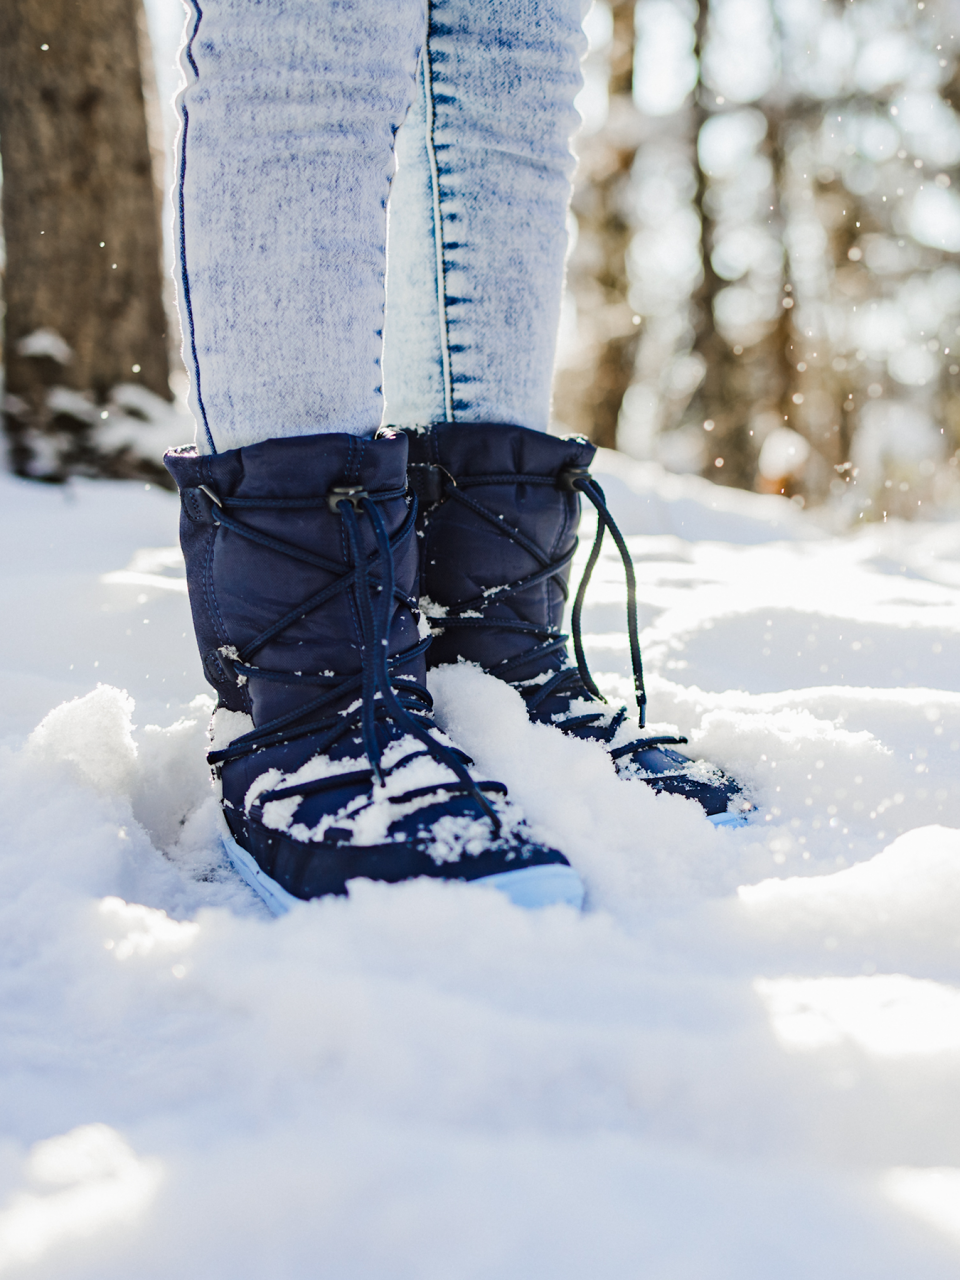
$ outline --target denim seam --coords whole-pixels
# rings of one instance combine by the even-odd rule
[[[434,237],[436,257],[438,321],[444,396],[444,413],[447,421],[454,421],[451,364],[446,306],[445,267],[439,173],[434,136],[435,119],[430,46],[431,13],[432,5],[427,1],[427,31],[423,49],[421,64],[424,84],[425,114],[426,118],[425,141],[430,169],[433,206]]]
[[[180,238],[180,265],[184,304],[188,325],[191,354],[194,370],[197,401],[203,421],[204,430],[211,452],[216,455],[217,451],[209,425],[201,389],[201,380],[186,254],[185,209],[184,193],[185,189],[187,147],[189,123],[189,114],[186,106],[184,89],[180,107],[183,125],[180,143],[180,170],[178,178],[178,211]],[[204,14],[196,0],[191,0],[196,13],[196,19],[185,49],[185,56],[195,76],[199,79],[199,70],[192,53],[192,46]]]
[[[216,597],[213,568],[213,564],[216,552],[217,529],[214,525],[209,535],[203,573],[204,591],[207,601],[208,612],[214,621],[215,629],[218,627],[222,644],[230,644],[230,637]],[[213,483],[212,471],[208,458],[202,458],[200,464],[200,470],[206,481]],[[241,689],[241,701],[246,704],[248,711],[253,709],[248,687]]]

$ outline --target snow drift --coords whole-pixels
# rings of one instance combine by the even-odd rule
[[[539,832],[566,852],[588,883],[588,911],[521,912],[491,890],[418,882],[394,888],[358,883],[349,901],[311,902],[273,921],[223,861],[203,755],[210,704],[193,647],[171,495],[141,486],[76,481],[61,491],[2,478],[0,585],[3,593],[0,896],[0,1275],[109,1280],[125,1276],[218,1278],[645,1277],[660,1279],[955,1276],[960,1246],[960,931],[960,525],[888,525],[833,539],[786,501],[740,494],[605,454],[597,468],[637,564],[653,728],[689,734],[692,747],[744,780],[760,811],[743,830],[715,830],[690,803],[617,780],[601,751],[527,722],[514,692],[469,667],[438,671],[432,685],[442,718],[486,771],[505,780]],[[608,695],[628,693],[622,583],[614,556],[600,562],[585,619],[590,663]]]

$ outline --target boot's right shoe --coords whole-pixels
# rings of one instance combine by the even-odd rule
[[[507,424],[444,423],[406,431],[410,439],[409,475],[420,501],[421,592],[434,639],[427,666],[468,660],[512,685],[524,698],[530,719],[604,746],[621,776],[698,803],[714,825],[741,825],[754,808],[736,781],[706,761],[695,761],[676,750],[686,738],[637,734],[629,723],[626,707],[610,707],[593,680],[583,651],[581,620],[584,596],[606,532],[610,533],[620,554],[627,583],[627,630],[641,732],[646,701],[637,622],[635,576],[628,548],[589,469],[596,447],[580,437],[561,438]],[[567,637],[560,632],[572,556],[576,550],[581,494],[596,508],[598,530],[571,613],[575,662],[567,652]]]
[[[209,760],[221,785],[225,846],[236,868],[276,913],[300,899],[345,893],[352,878],[396,882],[422,876],[487,883],[522,905],[582,904],[583,885],[562,854],[537,842],[499,782],[485,780],[434,724],[423,659],[430,640],[418,628],[418,558],[415,533],[416,501],[406,488],[407,439],[389,434],[373,440],[329,434],[273,440],[212,456],[199,456],[193,447],[173,451],[164,459],[182,494],[181,533],[191,607],[206,677],[218,692]]]

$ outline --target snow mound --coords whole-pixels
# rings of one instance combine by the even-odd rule
[[[759,495],[714,484],[698,476],[673,474],[654,462],[639,462],[613,450],[599,449],[591,469],[602,485],[610,510],[624,534],[673,535],[687,541],[708,540],[748,546],[783,539],[815,539],[824,535],[790,500],[773,495]]]
[[[950,932],[960,918],[960,831],[935,826],[917,829],[901,837],[870,860],[834,874],[810,879],[802,878],[772,879],[738,889],[739,899],[758,917],[790,931],[826,932],[839,931],[850,936],[884,938],[895,932],[905,939],[924,944],[932,938],[946,940],[952,952],[957,950],[957,941]]]
[[[686,733],[691,750],[738,775],[760,808],[747,828],[716,831],[691,804],[619,780],[602,750],[528,723],[516,693],[467,664],[431,676],[440,718],[490,776],[504,779],[539,833],[565,851],[588,884],[588,911],[522,912],[496,893],[468,885],[355,883],[350,899],[307,903],[275,922],[224,862],[205,756],[210,704],[195,651],[176,544],[176,500],[147,486],[76,481],[60,491],[0,476],[0,585],[8,618],[0,648],[4,716],[0,747],[0,1008],[0,1273],[74,1280],[300,1277],[615,1278],[635,1274],[708,1280],[952,1278],[958,1266],[960,944],[960,525],[889,525],[831,539],[787,501],[737,493],[604,453],[597,466],[637,566],[652,731]],[[587,656],[610,698],[630,693],[622,575],[613,549],[602,554],[584,616]]]

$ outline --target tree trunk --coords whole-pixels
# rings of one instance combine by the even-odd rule
[[[692,315],[695,337],[693,351],[703,359],[705,374],[689,408],[687,417],[698,425],[706,424],[704,439],[706,444],[704,472],[713,481],[746,488],[751,487],[755,466],[755,456],[750,446],[748,421],[755,389],[750,359],[743,360],[743,347],[732,348],[716,327],[714,305],[719,294],[727,284],[714,269],[711,256],[715,247],[715,224],[709,208],[709,180],[700,163],[698,144],[700,132],[711,116],[706,104],[709,91],[701,82],[695,92],[693,114],[693,146],[697,186],[694,201],[701,227],[702,278],[692,298]],[[701,0],[695,27],[695,53],[698,64],[702,65],[709,23],[709,0]]]
[[[578,332],[584,348],[577,366],[557,371],[554,399],[557,415],[564,427],[584,433],[599,445],[614,448],[621,403],[633,379],[639,334],[628,299],[627,253],[634,230],[630,213],[630,175],[640,139],[640,121],[633,102],[634,0],[610,0],[614,26],[610,50],[609,111],[607,123],[599,133],[582,141],[572,207],[578,222],[578,244],[569,264],[568,283],[578,307]]]
[[[160,204],[152,172],[139,53],[140,0],[4,0],[0,8],[0,143],[4,173],[2,211],[6,248],[4,361],[6,368],[6,421],[16,470],[57,480],[69,473],[148,474],[156,467],[128,457],[103,457],[92,441],[98,410],[118,384],[135,383],[170,401],[167,325],[162,299]]]
[[[692,298],[692,315],[695,334],[694,350],[704,361],[705,373],[689,408],[686,421],[705,426],[704,474],[715,483],[747,489],[756,487],[758,443],[751,426],[761,415],[779,420],[792,405],[789,398],[794,386],[791,310],[793,303],[791,282],[784,275],[779,286],[787,301],[765,333],[746,345],[729,342],[716,326],[715,307],[719,294],[730,284],[716,272],[711,258],[716,246],[716,223],[711,211],[710,182],[701,165],[698,145],[700,133],[713,114],[707,105],[713,93],[701,83],[696,92],[694,107],[694,153],[697,184],[694,202],[701,224],[702,279]],[[781,193],[784,165],[781,114],[776,106],[761,102],[755,105],[767,118],[768,132],[765,148],[772,163],[771,221],[782,239]],[[709,0],[701,0],[696,27],[695,54],[701,66],[709,26]]]

